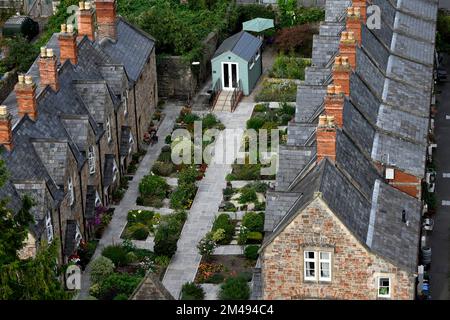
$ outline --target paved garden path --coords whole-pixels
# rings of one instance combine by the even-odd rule
[[[231,164],[236,157],[232,157],[231,161],[227,161],[226,164],[219,164],[214,161],[209,165],[205,176],[201,181],[194,201],[178,242],[178,248],[176,253],[172,258],[171,262],[167,269],[162,283],[177,300],[180,296],[181,288],[184,283],[193,281],[195,277],[201,258],[197,249],[197,244],[211,228],[215,216],[222,199],[222,191],[226,186],[225,176],[231,172]],[[254,103],[240,103],[234,113],[222,112],[217,112],[216,115],[228,129],[245,129],[245,124],[251,114]],[[219,137],[216,142],[217,147],[223,145],[223,139],[226,135],[226,142],[227,148],[232,146],[234,142],[227,138],[231,136],[230,132],[225,130]],[[242,135],[236,134],[236,147],[240,147]],[[215,158],[219,158],[218,148],[216,148],[216,154]]]
[[[169,104],[164,109],[165,116],[157,132],[159,139],[158,143],[149,147],[146,154],[140,163],[138,169],[133,178],[129,183],[129,187],[119,205],[115,207],[115,211],[112,219],[105,231],[98,245],[92,260],[99,256],[104,247],[121,242],[120,236],[127,221],[127,214],[129,210],[136,209],[141,207],[136,206],[136,199],[139,193],[138,188],[139,183],[144,176],[148,174],[151,168],[159,155],[161,149],[165,144],[165,137],[171,133],[176,119],[181,111],[181,106],[177,106]],[[89,264],[83,273],[81,281],[81,289],[78,295],[78,299],[85,299],[89,296],[90,280],[90,269],[91,265]]]

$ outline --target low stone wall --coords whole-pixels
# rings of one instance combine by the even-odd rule
[[[192,66],[180,56],[158,56],[157,61],[158,91],[158,95],[163,98],[187,100],[189,96],[192,97],[201,86],[201,85],[211,74],[211,60],[217,47],[218,39],[218,32],[211,32],[203,42],[204,48],[202,59],[199,66]]]
[[[4,77],[0,82],[0,101],[3,102],[8,96],[14,88],[14,87],[17,82],[17,72],[15,71],[11,71],[7,73],[6,73]]]

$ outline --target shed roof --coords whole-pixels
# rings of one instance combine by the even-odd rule
[[[255,37],[247,32],[242,31],[224,40],[214,54],[213,59],[224,53],[229,51],[235,54],[248,62],[254,56],[261,46],[262,42],[259,38]]]

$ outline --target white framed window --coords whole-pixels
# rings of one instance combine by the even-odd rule
[[[128,113],[128,100],[129,96],[128,89],[122,99],[124,107],[124,115],[127,115]]]
[[[305,280],[316,280],[316,252],[312,251],[305,251],[304,254],[304,272]]]
[[[260,58],[261,54],[261,49],[259,49],[256,55],[255,60],[256,61]]]
[[[78,225],[77,223],[76,230],[75,239],[77,248],[78,248],[82,239],[82,236]]]
[[[319,271],[320,269],[319,280],[322,281],[331,281],[331,253],[329,252],[319,252]]]
[[[390,298],[391,296],[391,281],[389,277],[379,277],[378,280],[378,297],[383,298]]]
[[[112,134],[111,129],[110,118],[109,116],[106,122],[106,130],[108,142],[111,142],[112,140]]]
[[[96,169],[95,153],[95,149],[94,146],[89,146],[88,151],[88,158],[89,170],[90,174],[91,174],[95,173]]]
[[[75,199],[73,183],[72,177],[69,177],[68,182],[68,186],[69,204],[70,206],[73,205]]]
[[[114,158],[113,163],[113,181],[114,183],[117,179],[117,175],[119,170],[116,162]]]
[[[46,229],[47,239],[48,243],[51,243],[53,240],[54,233],[53,232],[53,227],[51,217],[51,211],[48,211],[46,217],[45,223]]]
[[[325,251],[304,251],[304,281],[312,281],[331,282],[332,262],[332,253]]]

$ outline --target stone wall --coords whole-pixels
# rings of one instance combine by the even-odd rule
[[[378,292],[377,281],[379,276],[388,276],[391,280],[391,299],[398,300],[414,300],[415,277],[372,253],[356,239],[330,210],[318,195],[263,251],[261,258],[262,262],[263,299],[358,299],[365,300],[378,298]],[[304,281],[304,254],[306,250],[317,251],[326,251],[332,253],[331,282]]]
[[[160,97],[167,98],[181,99],[185,100],[193,96],[196,91],[200,88],[202,83],[207,79],[208,79],[211,73],[211,60],[217,47],[218,41],[218,32],[211,32],[203,42],[204,48],[202,59],[199,66],[192,66],[180,56],[158,56],[157,63],[158,85],[158,93]]]

